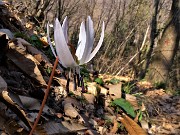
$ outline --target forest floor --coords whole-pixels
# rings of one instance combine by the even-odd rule
[[[36,126],[35,134],[46,134],[50,135],[57,134],[113,134],[131,134],[172,135],[178,135],[180,132],[180,96],[169,91],[154,86],[148,82],[134,80],[129,77],[117,76],[113,76],[105,74],[94,74],[83,68],[83,73],[85,80],[85,88],[86,92],[82,91],[82,87],[77,87],[77,90],[74,89],[73,76],[71,79],[69,86],[70,92],[67,92],[66,81],[64,74],[57,69],[56,69],[48,98],[39,122],[37,128]],[[49,47],[46,41],[30,31],[28,36],[21,32],[25,30],[14,14],[9,11],[3,4],[0,4],[0,8],[1,20],[0,24],[2,29],[0,29],[0,102],[0,134],[16,135],[25,135],[29,133],[40,109],[40,106],[44,96],[52,69],[54,61],[54,59],[50,58]]]

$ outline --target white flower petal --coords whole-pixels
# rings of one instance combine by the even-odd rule
[[[93,23],[90,16],[88,16],[86,24],[86,43],[85,48],[83,53],[82,58],[80,61],[80,65],[84,64],[87,58],[89,58],[91,52],[93,47],[94,39],[94,34]]]
[[[80,28],[79,38],[78,45],[76,52],[76,55],[78,58],[79,61],[81,59],[84,52],[86,41],[86,35],[85,24],[86,23],[82,22]]]
[[[90,55],[88,59],[87,57],[87,60],[84,62],[86,63],[90,61],[96,54],[100,48],[102,44],[104,37],[104,28],[105,30],[104,21],[102,25],[102,30],[100,39],[96,47]]]
[[[49,23],[48,21],[47,28],[47,39],[50,46],[52,52],[55,57],[57,56],[54,49],[50,39],[49,32]]]
[[[50,39],[49,32],[49,28],[50,26],[48,21],[47,28],[47,37],[48,43],[50,46],[52,52],[55,57],[57,57],[56,53]],[[59,59],[59,63],[62,64],[60,60]],[[62,72],[62,68],[58,68],[61,70]],[[60,66],[59,65],[59,67],[60,67]]]
[[[58,19],[56,18],[55,22],[54,35],[55,45],[57,54],[61,62],[64,67],[74,67],[78,66],[76,62],[74,60],[68,46],[67,45],[66,41],[62,28]]]
[[[68,23],[67,16],[66,16],[63,22],[62,27],[64,35],[66,42],[67,44],[68,42]]]

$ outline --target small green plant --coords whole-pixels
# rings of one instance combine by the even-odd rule
[[[114,84],[116,84],[120,82],[120,80],[115,78],[112,78],[109,82],[109,83]]]
[[[80,73],[83,78],[84,87],[87,88],[88,85],[87,82],[90,82],[90,74],[88,73],[90,73],[86,68],[85,66],[82,66],[80,70]]]
[[[18,38],[22,38],[26,40],[28,42],[39,49],[43,49],[43,43],[42,42],[37,35],[33,35],[30,37],[29,38],[26,34],[19,32],[15,33],[14,32],[14,37]],[[49,46],[48,49],[42,51],[44,51],[44,52],[51,60],[55,60],[54,56]]]
[[[129,81],[128,83],[123,84],[122,90],[127,94],[130,94],[132,90],[134,87],[134,82],[132,85]]]
[[[178,89],[169,89],[171,88],[165,90],[165,92],[169,94],[171,94],[175,96],[179,96],[180,94],[180,90]]]
[[[31,44],[39,49],[42,49],[43,47],[43,43],[42,42],[37,35],[32,35],[30,38],[30,42]]]
[[[52,68],[51,67],[47,67],[46,71],[49,75],[52,71]]]
[[[55,59],[55,58],[49,46],[48,49],[44,51],[45,55],[49,57],[47,58],[49,58],[54,61]]]
[[[141,110],[139,116],[138,120],[141,121],[143,116],[143,112]]]
[[[118,123],[118,129],[122,130],[121,131],[125,130],[125,128],[123,124],[119,122]]]
[[[71,96],[72,97],[76,95],[74,93],[70,91],[68,94],[68,96]]]
[[[113,123],[111,119],[107,118],[105,118],[105,121],[106,125],[109,125]]]
[[[137,92],[139,93],[137,93],[131,95],[138,97],[140,97],[144,94],[141,92]]]
[[[115,100],[111,102],[111,105],[117,107],[117,109],[122,109],[128,114],[134,118],[136,116],[133,106],[126,100],[122,98],[117,98],[119,99],[115,99]]]
[[[166,88],[166,84],[163,82],[156,82],[153,84],[156,89],[162,89],[160,88],[165,89]]]
[[[140,110],[136,110],[136,114],[138,115],[138,121],[141,121],[143,117],[143,111],[139,109]]]
[[[82,104],[86,104],[87,102],[87,100],[82,96],[77,96],[76,94],[75,98]]]
[[[18,38],[22,38],[29,42],[30,38],[25,34],[20,32],[16,32],[15,34],[14,32],[14,37]]]
[[[97,78],[96,77],[95,82],[100,85],[104,85],[104,80],[103,82],[102,78]]]
[[[88,73],[90,73],[85,66],[81,66],[80,74],[85,78],[88,80],[90,79],[90,74]]]

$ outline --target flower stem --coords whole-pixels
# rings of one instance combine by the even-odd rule
[[[81,83],[82,91],[80,92],[85,93],[86,92],[85,89],[84,84],[83,77],[81,77]]]
[[[74,80],[74,91],[77,90],[77,86],[76,77],[76,73],[73,74]]]
[[[66,88],[67,94],[69,94],[69,86],[70,80],[69,75],[67,79]]]
[[[34,124],[29,135],[32,135],[37,125],[40,118],[45,104],[49,93],[50,87],[52,82],[56,67],[57,67],[58,62],[58,58],[57,56],[54,64],[53,69],[54,70],[52,70],[50,78],[48,84],[47,88],[45,92],[45,95],[42,102],[38,115]]]
[[[77,84],[79,88],[80,86],[80,75],[76,73],[77,80]]]

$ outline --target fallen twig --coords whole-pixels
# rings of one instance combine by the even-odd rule
[[[40,118],[45,104],[49,93],[50,87],[52,82],[56,67],[57,67],[58,62],[58,58],[57,56],[53,67],[53,68],[50,78],[48,84],[45,94],[44,98],[42,102],[41,107],[39,111],[38,115],[34,124],[29,135],[32,135],[37,125]]]

